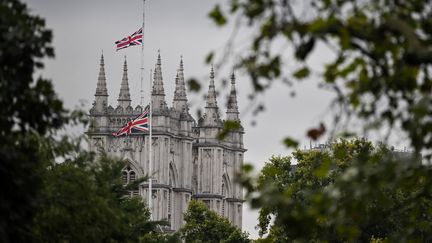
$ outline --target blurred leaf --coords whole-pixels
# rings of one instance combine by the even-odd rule
[[[189,91],[195,92],[199,92],[201,88],[200,82],[193,78],[192,78],[188,80],[187,83]]]
[[[298,79],[303,79],[309,76],[310,72],[309,68],[308,67],[304,67],[302,68],[301,68],[296,71],[295,71],[293,75]]]
[[[220,6],[218,3],[209,14],[208,16],[219,26],[221,26],[225,25],[227,21],[225,17],[220,8]]]
[[[253,165],[249,164],[244,164],[243,166],[243,170],[245,173],[249,173],[253,171]]]
[[[212,63],[214,55],[214,52],[211,52],[207,54],[205,61],[206,64],[208,64]]]
[[[329,158],[325,158],[321,161],[321,165],[318,168],[314,170],[314,174],[319,178],[323,178],[328,176],[331,166],[332,163],[330,159]]]
[[[298,141],[295,140],[291,138],[288,137],[284,139],[283,142],[284,143],[286,147],[291,148],[297,148],[298,144],[299,144]]]
[[[227,135],[231,132],[237,131],[241,129],[242,128],[240,122],[241,121],[236,121],[226,120],[228,121],[224,121],[224,126],[222,131],[217,134],[217,138],[218,140],[222,140],[226,138]]]
[[[304,61],[309,54],[313,49],[315,44],[315,38],[310,38],[310,39],[300,44],[296,49],[295,55],[298,60]]]

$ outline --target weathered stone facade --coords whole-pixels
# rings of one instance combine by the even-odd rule
[[[189,113],[185,85],[183,63],[181,59],[175,82],[175,89],[172,108],[166,104],[162,74],[161,59],[159,54],[154,73],[151,97],[153,108],[153,135],[152,139],[153,157],[153,172],[149,173],[148,145],[149,141],[148,133],[137,135],[133,134],[127,137],[115,137],[111,134],[118,130],[130,119],[140,115],[144,108],[140,106],[132,107],[129,89],[127,71],[127,64],[125,59],[117,108],[108,105],[108,89],[107,91],[103,55],[100,61],[100,68],[94,103],[90,111],[91,125],[87,132],[91,151],[97,151],[101,148],[105,150],[107,154],[125,159],[129,163],[122,172],[123,179],[126,183],[149,174],[153,174],[152,207],[153,220],[167,219],[170,223],[169,230],[177,230],[184,224],[183,215],[190,200],[195,198],[204,202],[213,210],[227,218],[232,223],[240,227],[242,223],[242,205],[243,201],[242,188],[234,182],[236,175],[241,169],[245,150],[243,146],[243,128],[229,133],[223,141],[216,139],[217,135],[223,128],[223,123],[221,119],[216,99],[213,67],[210,74],[210,81],[204,115],[197,122]],[[237,103],[234,73],[231,77],[231,88],[226,115],[226,119],[240,121]],[[131,193],[143,197],[144,202],[148,200],[148,182],[141,184],[139,190]]]

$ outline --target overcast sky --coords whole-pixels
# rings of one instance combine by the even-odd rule
[[[56,58],[47,61],[45,69],[39,73],[53,81],[56,90],[69,109],[78,106],[81,100],[85,102],[85,108],[89,109],[94,98],[99,68],[99,59],[103,49],[110,104],[116,108],[122,73],[123,58],[127,56],[129,72],[129,83],[134,107],[139,104],[140,74],[140,47],[132,47],[116,52],[114,42],[136,31],[142,24],[142,1],[138,0],[130,1],[107,0],[101,1],[77,0],[73,1],[61,0],[26,0],[32,12],[45,18],[47,26],[53,30]],[[204,64],[205,55],[213,49],[220,54],[233,28],[221,29],[213,25],[206,15],[218,0],[147,0],[144,39],[145,51],[145,88],[149,86],[149,70],[155,66],[158,48],[162,57],[162,67],[167,103],[171,106],[174,87],[174,79],[181,55],[183,55],[185,70],[185,78],[196,77],[203,82],[206,92],[210,66]],[[245,155],[245,162],[252,163],[258,170],[271,155],[287,155],[291,152],[285,148],[281,142],[285,136],[289,135],[300,140],[303,147],[310,144],[304,133],[308,128],[315,127],[326,115],[332,95],[328,92],[318,89],[317,82],[311,79],[295,87],[297,94],[294,99],[290,97],[291,90],[286,85],[277,83],[259,100],[265,102],[266,111],[255,118],[247,108],[250,102],[247,97],[251,90],[250,82],[243,73],[237,72],[237,84],[239,105],[243,124],[245,128],[244,145],[248,150]],[[254,228],[257,223],[257,213],[253,211],[245,204],[243,216],[243,229],[247,230],[254,239],[258,234]],[[195,116],[196,108],[205,106],[201,95],[194,95],[189,93],[188,98],[192,105],[191,114]],[[220,89],[222,78],[228,76],[232,67],[229,62],[216,72],[216,84]],[[223,115],[226,111],[224,98],[229,90],[220,90],[219,105]],[[313,60],[318,66],[327,55],[328,50],[318,49],[317,58]],[[241,40],[249,37],[243,33],[237,38]],[[146,89],[145,102],[149,98]],[[252,121],[256,121],[256,126],[251,125]]]

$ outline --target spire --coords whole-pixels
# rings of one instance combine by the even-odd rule
[[[214,81],[214,69],[212,64],[210,75],[210,81],[208,93],[206,100],[206,108],[218,108],[217,103],[216,97],[216,93]]]
[[[212,64],[210,75],[210,82],[209,87],[208,94],[206,98],[206,104],[204,117],[204,124],[202,125],[209,126],[217,126],[221,125],[221,121],[219,115],[219,114],[216,97],[216,93],[214,81],[214,76],[215,78],[213,65]]]
[[[130,106],[131,102],[130,94],[129,89],[127,71],[127,66],[126,55],[125,58],[123,68],[123,74],[120,91],[118,99],[118,104],[124,108]]]
[[[161,65],[161,60],[160,51],[158,51],[158,56],[157,61],[154,72],[154,76],[151,97],[152,95],[153,110],[158,110],[167,108],[165,100],[165,96],[164,92],[163,81]]]
[[[108,96],[108,94],[106,84],[106,79],[104,65],[104,57],[102,52],[100,60],[100,68],[98,78],[97,86],[95,96]]]
[[[179,68],[177,71],[175,82],[176,84],[174,94],[173,105],[175,110],[182,111],[188,111],[187,102],[186,90],[184,76],[184,74],[183,61],[181,56]]]
[[[98,78],[97,86],[95,94],[95,100],[93,104],[93,109],[92,107],[93,112],[96,112],[100,113],[105,111],[107,106],[108,100],[108,93],[106,85],[106,79],[104,65],[104,60],[103,53],[101,54],[100,63],[100,68]]]
[[[239,114],[237,101],[235,83],[235,75],[233,70],[231,77],[231,89],[230,94],[228,100],[227,110],[226,114],[227,116],[227,120],[239,121]]]
[[[157,63],[155,67],[154,73],[154,77],[152,91],[152,95],[165,95],[164,93],[163,80],[161,66],[161,60],[160,51],[158,51],[158,54]]]

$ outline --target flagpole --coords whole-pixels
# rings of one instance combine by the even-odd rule
[[[152,169],[153,171],[152,165],[153,167],[152,158],[152,113],[151,90],[151,69],[150,72],[150,87],[149,91],[150,95],[149,94],[150,101],[149,114],[150,112],[149,127],[149,150],[148,148],[149,153],[149,157],[148,186],[149,186],[148,191],[148,204],[150,215],[150,220],[153,220],[152,213]],[[144,40],[145,32],[144,34],[145,28],[145,0],[143,0],[143,13],[142,18],[143,16],[142,27],[142,35],[141,58],[141,80],[140,87],[141,85],[140,94],[140,101],[142,108],[144,104],[143,90],[144,74]]]
[[[149,120],[149,202],[150,216],[151,221],[152,219],[152,182],[153,158],[152,153],[153,155],[152,142],[152,103],[151,94],[150,94],[150,100],[149,107],[150,111],[149,112],[150,119]],[[152,87],[151,83],[152,77],[152,69],[150,69],[150,80],[149,85],[150,83],[150,89],[149,87],[150,92],[151,93]]]
[[[142,39],[141,44],[142,42],[141,49],[141,74],[140,93],[140,104],[143,108],[144,101],[142,100],[144,99],[143,92],[144,94],[143,88],[144,70],[144,39],[145,15],[145,0],[143,0],[143,12],[142,31]]]

